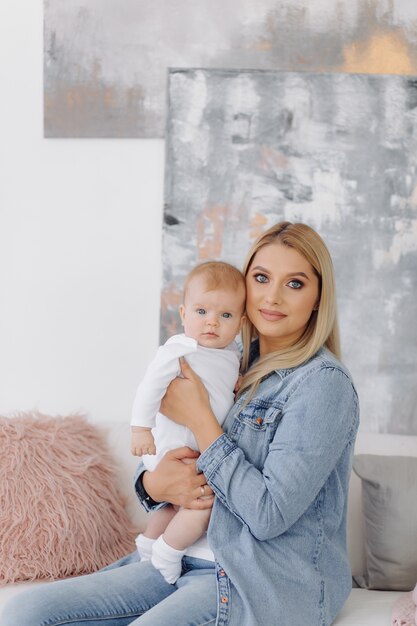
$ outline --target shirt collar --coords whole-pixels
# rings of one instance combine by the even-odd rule
[[[249,368],[259,357],[259,340],[257,337],[251,344],[249,352]],[[265,379],[274,373],[275,373],[283,379],[289,374],[293,372],[297,367],[291,367],[289,368],[279,368],[272,371],[266,376],[263,378]],[[310,358],[314,358],[318,354],[324,350],[321,347],[317,352],[317,353]]]

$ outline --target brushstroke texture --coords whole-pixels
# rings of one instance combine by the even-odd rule
[[[177,312],[184,276],[196,262],[219,257],[241,267],[248,246],[261,231],[278,220],[304,221],[320,231],[333,254],[336,270],[344,360],[351,370],[360,392],[364,430],[417,434],[417,295],[417,80],[399,76],[218,70],[174,70],[170,71],[166,174],[166,211],[176,222],[164,225],[163,252],[162,339],[179,329]]]
[[[178,0],[170,3],[165,0],[44,0],[44,127],[45,137],[163,137],[165,124],[166,67],[252,68],[257,69],[417,74],[417,3],[406,0],[342,0],[333,3],[326,0],[204,0]],[[244,142],[249,120],[244,118],[235,121],[237,143]]]

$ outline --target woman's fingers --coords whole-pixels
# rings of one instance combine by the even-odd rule
[[[166,457],[170,458],[174,458],[174,459],[183,461],[185,463],[192,464],[193,462],[195,468],[196,459],[200,456],[200,453],[186,446],[181,447],[173,449],[167,452]]]
[[[196,510],[202,510],[211,509],[213,505],[214,501],[214,496],[210,496],[205,498],[198,497],[193,500],[191,500],[188,504],[184,505],[184,508]]]
[[[171,381],[161,402],[159,411],[177,423],[187,426],[192,429],[192,423],[195,416],[196,412],[201,412],[205,409],[210,406],[207,390],[198,376],[186,362],[181,364],[183,377],[178,377]]]
[[[145,472],[143,476],[143,484],[148,494],[157,502],[167,501],[188,508],[204,509],[212,507],[212,502],[202,498],[203,486],[205,495],[209,496],[213,493],[206,483],[206,479],[202,473],[198,473],[195,462],[200,454],[187,447],[184,447],[167,452],[153,472]],[[203,500],[203,504],[197,501],[199,497]]]
[[[188,362],[184,357],[180,357],[179,360],[181,370],[183,377],[190,380],[195,379],[199,379],[198,375],[195,372],[191,367]]]
[[[198,489],[198,493],[196,492],[197,493],[196,497],[205,498],[213,495],[213,491],[207,483],[203,483],[205,484],[199,486]]]

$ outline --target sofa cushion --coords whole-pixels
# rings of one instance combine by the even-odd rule
[[[361,587],[370,589],[410,591],[415,585],[417,577],[417,457],[365,455],[356,455],[354,462],[354,471],[362,479],[362,506],[365,523],[365,538],[366,568],[364,574],[355,576],[355,582]]]
[[[401,596],[402,592],[386,591],[376,591],[354,588],[342,610],[334,622],[332,626],[392,626],[391,619],[392,610],[395,604]]]
[[[117,559],[134,549],[135,531],[126,513],[123,499],[119,494],[114,477],[113,464],[107,445],[105,433],[80,415],[53,417],[35,413],[26,413],[12,418],[0,417],[0,544],[0,584],[27,580],[59,578],[93,571]]]
[[[350,482],[348,508],[348,542],[349,558],[354,576],[364,574],[366,570],[365,559],[365,541],[364,537],[365,531],[362,510],[362,480],[352,471]],[[369,432],[359,430],[355,445],[355,454],[391,455],[400,456],[410,456],[417,457],[417,436]]]

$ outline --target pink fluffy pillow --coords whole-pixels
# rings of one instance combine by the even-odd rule
[[[416,626],[415,618],[416,614],[416,605],[413,599],[412,592],[408,592],[401,595],[394,605],[391,618],[391,626]]]
[[[23,414],[10,418],[0,417],[0,584],[37,579],[52,579],[92,572],[133,550],[135,532],[126,513],[115,483],[112,461],[108,451],[104,434],[96,427],[88,423],[84,416],[53,417],[37,413]]]

